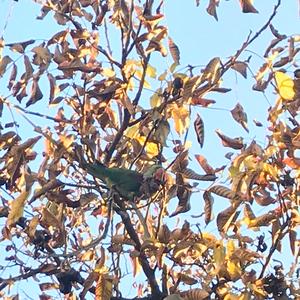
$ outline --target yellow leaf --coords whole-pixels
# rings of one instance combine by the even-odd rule
[[[272,146],[267,147],[265,150],[264,154],[266,158],[268,158],[275,154],[275,152],[276,154],[278,150],[276,146],[270,145]]]
[[[236,248],[233,240],[229,240],[227,244],[227,249],[226,254],[227,258],[230,258],[231,256],[234,252],[235,248]]]
[[[250,300],[251,298],[251,293],[247,292],[244,292],[241,296],[240,294],[239,300]]]
[[[225,258],[225,250],[222,243],[216,243],[213,250],[213,256],[215,263],[218,269],[224,262]]]
[[[178,107],[175,103],[171,112],[172,116],[173,119],[175,124],[175,128],[176,132],[180,135],[182,135],[189,126],[190,122],[189,112],[188,109],[183,106],[182,107]]]
[[[264,163],[263,166],[263,171],[264,171],[270,175],[275,179],[278,179],[278,172],[279,172],[277,167],[275,165],[271,165],[267,163]]]
[[[167,75],[169,74],[167,73],[169,72],[165,71],[163,73],[159,75],[158,80],[160,81],[164,81],[165,80]]]
[[[238,261],[228,261],[227,264],[227,270],[229,274],[232,281],[236,281],[236,280],[240,279],[241,275],[241,269],[240,265]]]
[[[240,296],[232,293],[227,293],[229,294],[225,294],[227,295],[222,299],[227,300],[239,300],[240,298]]]
[[[96,283],[95,299],[104,300],[110,300],[112,293],[113,283],[112,285],[113,280],[112,279],[109,275],[105,274],[100,274],[99,277],[97,284]]]
[[[71,146],[73,145],[74,139],[74,135],[60,135],[60,139],[65,149],[69,152],[71,152],[73,150]]]
[[[81,257],[80,256],[81,261],[93,261],[95,257],[95,255],[94,250],[89,250],[85,252],[84,252]]]
[[[263,282],[262,284],[261,280],[257,280],[256,282],[252,284],[248,284],[248,287],[254,292],[255,296],[263,296],[261,297],[267,296],[267,294],[263,287]]]
[[[27,230],[27,232],[30,238],[34,238],[36,230],[36,228],[39,223],[39,216],[34,216],[29,222]]]
[[[161,100],[162,100],[160,95],[161,93],[161,89],[157,90],[150,98],[150,104],[151,108],[159,107],[160,106],[162,102]]]
[[[7,222],[7,226],[9,226],[9,227],[13,225],[23,216],[24,208],[25,203],[30,193],[30,191],[31,189],[27,190],[24,190],[16,199],[12,201],[11,208],[8,215]]]
[[[149,65],[147,67],[146,73],[149,77],[154,78],[156,78],[157,74],[156,76],[156,70],[153,66]]]
[[[153,157],[157,156],[159,153],[159,148],[157,144],[152,142],[148,142],[145,149],[147,154],[148,154],[148,156],[152,158]]]
[[[125,136],[131,139],[135,139],[137,137],[139,130],[139,124],[135,124],[137,125],[132,126],[126,130],[124,134],[125,134]]]
[[[294,82],[292,78],[286,74],[278,71],[279,72],[275,72],[275,78],[279,94],[284,100],[288,100],[290,101],[294,99],[295,95],[294,86]]]
[[[113,70],[109,68],[104,68],[101,70],[101,74],[106,77],[114,77],[115,75],[115,74],[114,70]]]
[[[145,150],[147,154],[151,157],[158,155],[159,151],[158,145],[156,143],[152,142],[147,142],[146,147],[145,145]],[[144,146],[146,139],[146,137],[145,136],[142,136],[134,138],[139,142],[141,146]]]

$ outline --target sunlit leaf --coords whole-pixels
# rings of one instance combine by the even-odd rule
[[[96,285],[95,294],[96,299],[106,300],[110,300],[112,294],[113,286],[112,281],[113,281],[112,277],[111,277],[106,274],[99,274],[99,278]]]
[[[17,198],[12,201],[11,206],[7,219],[7,225],[8,227],[12,226],[23,216],[24,208],[25,203],[27,199],[30,194],[30,189],[28,190],[23,190]]]
[[[293,100],[295,96],[294,86],[294,82],[292,78],[286,74],[278,71],[279,72],[275,72],[275,79],[278,90],[279,93],[282,98],[283,99],[289,101]]]
[[[171,112],[175,125],[175,129],[178,134],[181,135],[184,133],[189,126],[190,122],[190,115],[189,111],[185,106],[179,107],[176,105],[175,104]]]

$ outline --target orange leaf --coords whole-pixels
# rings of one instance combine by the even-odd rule
[[[196,158],[198,162],[202,168],[205,172],[205,173],[210,174],[214,174],[215,172],[214,168],[210,166],[207,160],[204,156],[200,155],[195,155]]]

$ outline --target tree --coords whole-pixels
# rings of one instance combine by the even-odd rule
[[[180,70],[180,49],[169,35],[162,12],[164,1],[144,0],[65,1],[47,1],[42,5],[40,19],[49,16],[64,28],[45,41],[33,40],[10,43],[2,38],[0,45],[1,53],[0,71],[2,85],[6,84],[10,95],[0,97],[1,113],[19,112],[33,130],[29,133],[18,128],[17,122],[1,123],[1,203],[0,215],[3,221],[1,245],[7,252],[0,285],[3,297],[19,282],[39,278],[40,299],[49,299],[55,290],[70,299],[125,299],[122,295],[134,277],[143,276],[145,282],[137,287],[137,296],[141,299],[267,299],[296,299],[300,293],[298,281],[299,238],[296,231],[300,221],[298,188],[300,163],[297,154],[299,143],[299,126],[298,119],[300,76],[297,61],[300,35],[286,36],[271,25],[282,4],[278,0],[266,22],[256,33],[252,33],[229,59],[212,58],[202,70],[191,65]],[[226,135],[220,130],[215,131],[223,145],[234,152],[226,154],[229,162],[226,166],[211,166],[212,158],[190,154],[189,133],[194,130],[200,148],[209,137],[204,138],[206,119],[194,112],[200,107],[204,110],[217,104],[210,95],[228,93],[225,76],[235,71],[246,78],[252,61],[244,51],[269,29],[274,37],[264,54],[265,61],[256,73],[253,89],[259,92],[274,92],[277,97],[266,113],[268,125],[265,146],[255,140],[246,143],[243,138]],[[190,198],[197,193],[203,196],[203,214],[190,219],[186,217],[191,208]],[[239,102],[230,112],[234,120],[248,132],[247,112]],[[172,58],[173,64],[160,75],[152,64],[153,57],[157,59]],[[288,270],[276,257],[279,250],[295,258]],[[243,13],[258,13],[251,0],[240,0]],[[219,1],[210,0],[206,11],[216,19]],[[120,179],[134,178],[140,183],[129,189],[120,186]],[[205,232],[205,225],[215,222],[218,232]],[[227,205],[220,212],[214,198]],[[203,175],[195,170],[196,162],[203,170]],[[177,206],[172,209],[173,198],[177,198]],[[173,216],[183,222],[178,227]],[[48,104],[54,112],[45,113]],[[292,77],[286,70],[293,71]],[[264,207],[263,214],[258,207]]]

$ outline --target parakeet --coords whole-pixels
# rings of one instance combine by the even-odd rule
[[[158,169],[163,168],[159,165],[153,165],[143,174],[136,171],[130,170],[123,168],[119,168],[115,167],[109,168],[98,162],[91,164],[84,161],[81,166],[90,174],[95,177],[101,180],[106,184],[108,188],[116,190],[121,196],[129,200],[134,200],[135,197],[139,197],[143,193],[142,188],[145,181],[153,175]]]

